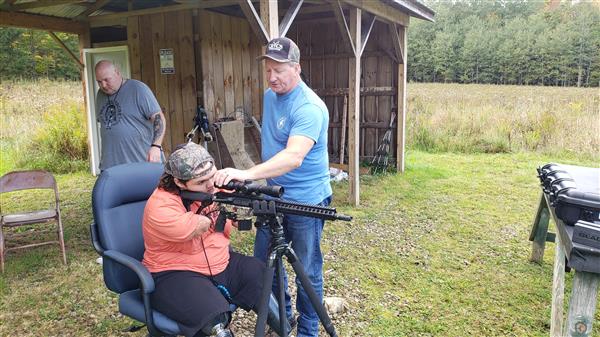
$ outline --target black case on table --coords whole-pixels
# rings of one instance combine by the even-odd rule
[[[578,220],[600,223],[600,168],[593,168],[559,164],[549,163],[537,169],[543,190],[549,197],[551,206],[555,208],[556,216],[562,220],[568,225],[574,225]]]
[[[537,169],[543,191],[547,196],[554,213],[564,224],[557,224],[557,231],[559,232],[568,262],[567,266],[576,270],[585,272],[600,273],[600,250],[594,245],[589,246],[589,242],[583,242],[574,236],[581,230],[579,225],[588,222],[592,225],[600,224],[600,168],[593,168],[550,163]]]

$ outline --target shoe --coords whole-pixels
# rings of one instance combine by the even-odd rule
[[[290,324],[290,329],[288,337],[293,337],[295,336],[290,333],[296,328],[297,324],[297,320],[294,317],[288,318],[289,326]],[[269,325],[267,332],[266,331],[265,337],[280,337]]]
[[[100,265],[104,264],[103,263],[103,259],[104,258],[100,257],[96,259],[96,263],[98,263]]]

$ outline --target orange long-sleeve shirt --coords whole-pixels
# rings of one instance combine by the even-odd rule
[[[212,225],[208,231],[189,239],[185,239],[195,230],[200,217],[206,214],[215,221],[219,212],[209,213],[217,208],[214,204],[201,211],[201,215],[195,213],[200,206],[200,202],[193,202],[190,213],[186,210],[179,195],[157,188],[148,200],[144,211],[143,224],[143,233],[145,248],[143,263],[152,273],[170,270],[185,270],[198,272],[207,275],[215,275],[223,271],[229,263],[229,236],[231,229],[231,221],[227,220],[224,232],[214,232]],[[203,249],[203,242],[206,250],[206,256]]]

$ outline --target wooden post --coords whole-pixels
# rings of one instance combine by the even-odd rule
[[[83,64],[85,64],[84,55],[84,48],[91,48],[91,44],[90,31],[88,26],[83,32],[78,35],[79,45],[79,61]],[[86,96],[87,98],[87,90],[86,69],[81,67],[80,72],[82,87],[82,93],[84,101],[84,107],[83,112],[85,116],[88,125],[94,125],[95,121],[90,121],[87,111],[88,104],[95,104],[95,102],[88,102]],[[92,167],[92,171],[93,173],[97,164],[92,160],[93,156],[92,157],[93,147],[91,141],[90,142],[91,137],[86,137],[88,142],[88,155],[90,159],[90,164]]]
[[[360,202],[359,158],[360,142],[360,75],[361,71],[360,64],[361,58],[360,51],[362,50],[361,31],[361,10],[357,8],[350,8],[350,23],[349,27],[350,35],[354,49],[354,57],[349,58],[349,93],[348,97],[349,129],[348,137],[349,169],[350,192],[349,196],[351,205],[358,206]]]
[[[551,337],[562,337],[563,319],[564,286],[565,272],[565,254],[559,234],[556,237],[556,243],[553,274],[552,293],[551,318],[550,327],[550,333]]]
[[[598,287],[600,280],[600,274],[594,273],[576,271],[574,277],[567,321],[563,336],[592,336],[592,324],[595,314],[597,299]]]
[[[267,35],[267,40],[270,40],[276,37],[279,37],[279,20],[278,13],[277,0],[260,0],[260,14],[261,20],[265,28]],[[260,87],[261,96],[262,98],[262,93],[269,87],[268,82],[264,68],[264,62],[260,62],[260,66],[259,67],[262,74],[261,89]],[[261,48],[263,55],[266,51],[266,45]],[[262,111],[262,105],[261,108]]]
[[[398,63],[398,81],[397,104],[398,123],[397,126],[397,140],[396,167],[398,172],[405,172],[405,136],[406,114],[406,90],[407,82],[406,84],[407,66],[407,27],[403,26],[399,26],[398,34],[400,38],[400,48],[402,52],[402,63]]]
[[[533,226],[530,236],[530,240],[532,241],[532,251],[530,261],[538,263],[542,263],[545,247],[545,243],[547,240],[547,235],[549,223],[549,212],[548,208],[547,203],[544,196],[544,192],[541,192],[540,200]]]
[[[269,40],[279,36],[279,22],[278,13],[277,0],[260,0],[260,15],[264,26],[269,38]]]

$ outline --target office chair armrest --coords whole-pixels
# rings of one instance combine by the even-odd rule
[[[154,281],[150,273],[144,265],[138,260],[132,257],[117,251],[113,250],[105,250],[103,256],[108,258],[130,269],[135,272],[139,279],[141,284],[141,289],[144,294],[149,294],[153,292],[155,288]]]
[[[102,256],[104,252],[104,250],[100,243],[98,236],[97,227],[94,221],[90,225],[90,234],[92,243],[94,248],[98,254]]]

